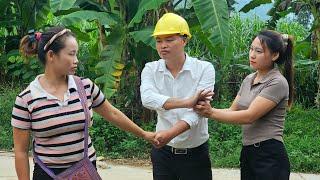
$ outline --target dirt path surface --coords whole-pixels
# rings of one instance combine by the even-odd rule
[[[131,163],[137,166],[129,165],[127,161],[115,161],[105,160],[103,161],[98,161],[97,166],[98,164],[98,169],[99,173],[102,177],[102,179],[111,180],[152,180],[152,170],[149,162],[145,163],[143,161]],[[13,153],[9,152],[4,152],[0,151],[0,180],[17,180],[14,165],[14,157]],[[213,180],[236,180],[240,179],[240,171],[237,169],[213,169]],[[311,174],[295,173],[291,173],[290,180],[320,180],[320,174]],[[31,173],[33,170],[33,163],[30,157],[30,161]]]

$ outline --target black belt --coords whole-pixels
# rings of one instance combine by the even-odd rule
[[[281,141],[274,139],[269,139],[267,140],[255,143],[251,145],[243,146],[246,147],[253,147],[257,148],[261,147],[265,145],[279,142],[282,143]]]
[[[168,151],[169,151],[174,154],[188,154],[192,153],[197,152],[206,148],[208,148],[208,143],[206,140],[206,142],[199,146],[192,148],[175,148],[171,146],[166,145],[160,149],[162,149]]]

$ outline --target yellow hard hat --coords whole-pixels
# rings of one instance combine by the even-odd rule
[[[166,13],[159,19],[156,25],[153,33],[152,36],[164,35],[173,34],[187,35],[187,36],[190,40],[191,36],[190,31],[189,32],[189,27],[185,19],[182,17],[176,14],[172,13]]]

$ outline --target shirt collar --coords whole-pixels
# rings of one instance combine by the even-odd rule
[[[262,76],[264,77],[260,79],[256,84],[261,83],[261,84],[266,82],[270,80],[273,76],[275,74],[279,73],[279,71],[278,67],[275,66],[275,67],[268,72],[265,76]],[[257,72],[255,72],[252,77],[252,83],[254,79],[257,75]]]
[[[194,78],[194,75],[192,71],[192,60],[190,56],[186,53],[185,52],[186,59],[182,68],[180,72],[182,72],[186,70],[190,71],[191,73],[192,78]],[[163,59],[160,60],[160,65],[158,69],[158,71],[160,71],[165,72],[169,70],[166,67],[165,60]]]
[[[39,81],[39,78],[45,74],[41,74],[37,76],[34,81],[33,80],[30,84],[31,97],[32,95],[33,99],[39,98],[43,98],[45,97],[49,99],[57,99],[54,96],[46,92],[42,87]],[[72,75],[68,75],[68,92],[66,93],[70,94],[72,88],[73,89],[78,90]]]

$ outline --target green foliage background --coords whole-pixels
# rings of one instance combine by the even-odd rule
[[[108,100],[145,130],[155,131],[155,118],[154,113],[147,117],[140,102],[139,89],[140,73],[146,62],[158,59],[157,55],[152,47],[153,40],[149,35],[152,30],[151,26],[157,18],[142,18],[146,12],[145,17],[154,17],[153,15],[162,12],[163,8],[160,4],[168,1],[164,0],[155,1],[141,0],[142,8],[138,8],[137,1],[130,0],[130,7],[128,14],[121,14],[121,8],[127,4],[121,4],[116,7],[116,1],[108,1],[115,6],[105,7],[108,11],[102,19],[96,19],[96,15],[106,11],[101,5],[91,1],[85,7],[78,6],[84,10],[77,15],[72,12],[80,9],[73,8],[69,9],[75,1],[57,1],[49,0],[56,3],[50,11],[47,4],[41,18],[35,25],[40,28],[52,25],[66,25],[76,33],[79,40],[79,56],[80,62],[78,75],[102,82],[100,87],[106,92],[114,95]],[[178,10],[179,13],[183,13],[190,24],[193,37],[186,47],[186,51],[189,55],[206,59],[214,64],[216,71],[215,99],[213,103],[216,107],[227,108],[233,99],[244,77],[252,71],[248,65],[248,50],[252,39],[256,33],[270,25],[256,17],[244,20],[238,13],[233,13],[227,26],[225,20],[220,24],[225,28],[230,27],[226,35],[215,32],[210,35],[210,29],[201,27],[198,21],[208,27],[216,25],[209,20],[204,18],[196,19],[196,13],[203,17],[202,6],[206,6],[210,10],[215,4],[211,6],[202,4],[219,1],[200,0],[192,0],[196,5],[195,12],[189,9]],[[280,32],[289,34],[294,36],[296,41],[295,48],[295,105],[288,114],[285,125],[284,138],[293,171],[306,172],[320,172],[320,111],[316,107],[314,100],[318,89],[319,73],[319,61],[311,59],[310,43],[306,41],[310,36],[310,28],[295,21],[279,19],[273,19],[276,24],[274,28]],[[20,38],[19,33],[25,34],[29,25],[24,20],[20,30],[19,13],[15,13],[15,3],[9,3],[10,8],[0,13],[4,14],[9,12],[5,18],[5,22],[11,22],[13,16],[15,28],[7,23],[4,27],[0,24],[0,88],[0,149],[12,150],[13,146],[12,137],[12,129],[10,123],[12,107],[16,96],[35,76],[43,71],[41,66],[36,58],[24,59],[19,55],[17,48],[9,52],[1,47],[12,47]],[[141,158],[148,159],[151,145],[141,139],[118,129],[95,114],[94,119],[94,124],[90,131],[95,147],[99,155],[107,156],[111,158]],[[239,167],[239,159],[241,147],[241,130],[239,126],[224,124],[209,120],[210,150],[213,167]],[[100,28],[99,23],[105,24],[108,20],[112,23],[103,30],[109,44],[105,47],[99,38]],[[224,8],[220,8],[226,3],[218,2],[220,12],[212,13],[209,17],[227,13]],[[219,44],[220,40],[226,43],[228,38],[228,49],[223,55]],[[73,16],[78,16],[97,20],[77,22]],[[109,14],[116,14],[121,25],[114,26],[114,19]],[[143,11],[148,8],[160,10],[148,12]],[[14,37],[16,41],[8,41]],[[218,41],[209,41],[216,38]],[[63,13],[69,15],[62,17]],[[114,50],[119,50],[115,55]],[[114,77],[109,76],[116,73]],[[46,4],[45,0],[40,1]],[[154,2],[162,2],[158,4]]]

